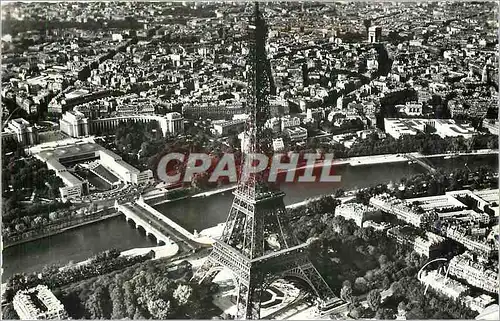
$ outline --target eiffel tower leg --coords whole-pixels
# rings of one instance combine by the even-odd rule
[[[330,288],[326,282],[311,262],[309,262],[299,267],[304,277],[308,282],[316,293],[317,297],[324,301],[331,299],[335,296]]]
[[[250,307],[248,306],[252,305],[251,299],[249,297],[249,289],[247,285],[240,283],[237,289],[237,302],[236,304],[237,310],[235,318],[238,319],[249,319],[247,315],[249,313],[247,313]]]
[[[326,282],[311,262],[307,256],[303,254],[299,254],[299,255],[282,266],[281,273],[278,274],[283,277],[290,276],[298,278],[306,282],[311,288],[316,296],[320,299],[324,301],[331,299],[336,298],[336,297]]]
[[[251,278],[250,285],[237,280],[235,280],[236,293],[237,301],[236,305],[237,309],[235,319],[259,319],[260,313],[260,303],[263,286],[263,281],[261,280],[260,273],[255,273]],[[192,282],[204,283],[211,282],[219,271],[220,264],[210,256],[209,256],[201,267],[196,272],[191,279]]]
[[[211,282],[216,275],[220,270],[219,269],[221,266],[217,261],[212,258],[212,254],[210,254],[207,258],[203,264],[195,273],[191,279],[192,282],[196,282],[200,284],[202,283]]]
[[[238,286],[237,312],[236,319],[244,319],[251,320],[260,318],[260,308],[261,296],[263,288],[263,282],[258,280],[259,279],[252,275],[252,279],[249,285],[242,283]]]

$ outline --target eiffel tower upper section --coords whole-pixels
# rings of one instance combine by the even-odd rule
[[[258,1],[254,5],[254,12],[249,21],[248,40],[249,51],[247,63],[248,86],[247,89],[247,112],[250,114],[245,127],[245,132],[244,145],[247,147],[242,151],[245,157],[252,159],[254,153],[270,155],[272,138],[265,129],[265,124],[270,116],[270,110],[268,97],[273,90],[273,87],[270,62],[267,57],[266,49],[266,43],[268,28],[260,11]],[[268,169],[257,174],[252,174],[242,175],[239,185],[235,193],[249,198],[254,201],[263,197],[265,198],[273,194],[277,194],[273,187],[266,182],[268,173]],[[245,164],[254,164],[250,161]]]

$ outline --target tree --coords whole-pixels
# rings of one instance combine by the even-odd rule
[[[404,290],[401,284],[397,281],[396,281],[392,283],[390,287],[392,291],[393,295],[393,296],[397,298],[402,296],[404,292]]]
[[[19,317],[15,310],[14,309],[12,304],[5,305],[7,306],[2,307],[2,319],[5,320],[10,320],[19,319]]]
[[[413,307],[406,315],[406,319],[408,320],[412,320],[421,319],[425,318],[425,314],[421,307]]]
[[[149,300],[147,303],[147,307],[151,315],[156,319],[168,319],[171,311],[170,306],[170,301],[166,301],[160,298],[155,299],[157,300]]]
[[[69,316],[74,319],[83,319],[85,316],[85,308],[79,295],[80,291],[69,291],[71,292],[65,294],[62,299],[61,301],[65,307],[66,310]]]
[[[146,319],[146,318],[142,312],[140,308],[135,308],[135,313],[134,311],[133,318],[131,319],[136,320],[142,320]]]
[[[347,287],[352,288],[352,285],[350,281],[348,280],[344,280],[346,281],[343,281],[342,285],[343,287]]]
[[[43,277],[49,277],[59,272],[60,266],[56,264],[51,264],[53,265],[47,265],[42,268],[41,273]]]
[[[381,267],[385,267],[384,266],[388,261],[388,259],[386,255],[385,254],[381,254],[383,255],[380,255],[378,260]]]
[[[93,200],[89,205],[88,209],[90,213],[91,212],[92,213],[97,211],[98,206],[97,205]]]
[[[334,197],[336,198],[344,196],[345,192],[343,189],[337,189],[335,192]]]
[[[230,135],[228,138],[228,144],[234,149],[239,149],[240,147],[240,141],[237,135]]]
[[[192,294],[193,290],[190,286],[182,284],[179,284],[177,288],[174,292],[173,295],[179,305],[184,305],[189,301]]]
[[[381,303],[381,295],[379,290],[378,289],[374,289],[369,292],[367,296],[367,303],[369,307],[370,307],[373,312],[377,311]]]
[[[385,275],[382,281],[382,284],[384,289],[388,289],[390,287],[391,283],[389,277],[386,275]]]
[[[406,302],[403,301],[399,302],[399,303],[397,307],[399,315],[400,314],[402,314],[406,312],[406,308],[407,308],[405,303]]]
[[[11,302],[14,296],[17,292],[19,290],[21,290],[27,288],[26,281],[27,276],[23,273],[17,273],[8,279],[6,288],[5,293],[6,301]]]
[[[100,284],[94,291],[86,302],[85,306],[87,310],[91,319],[102,319],[100,318],[109,319],[110,317],[112,308],[108,290]]]
[[[134,292],[134,288],[135,288],[134,284],[130,281],[125,281],[122,286],[124,291],[124,304],[126,311],[126,315],[131,318],[133,317],[136,312],[137,298],[137,297]]]
[[[124,298],[123,297],[123,292],[120,286],[115,286],[111,292],[110,295],[111,300],[112,304],[112,312],[111,319],[121,319],[125,317],[124,312],[126,311],[125,307],[123,303]]]
[[[380,320],[394,319],[394,311],[388,308],[380,308],[376,311],[375,318],[375,319]]]
[[[438,310],[432,315],[431,319],[452,319],[452,318],[448,313],[444,311]]]
[[[357,277],[355,281],[354,288],[360,293],[364,293],[367,289],[367,283],[366,279],[362,277]]]
[[[363,311],[361,307],[357,307],[353,309],[350,313],[350,314],[354,319],[358,319],[362,317],[363,317]]]
[[[373,270],[368,270],[365,275],[365,279],[369,282],[371,283],[372,282],[374,278],[374,274]]]
[[[365,27],[367,32],[368,32],[368,30],[371,26],[372,22],[371,19],[365,19],[363,22],[363,23]]]
[[[340,298],[345,301],[351,303],[352,301],[352,291],[353,293],[351,286],[346,286],[344,285],[341,290],[340,294]]]

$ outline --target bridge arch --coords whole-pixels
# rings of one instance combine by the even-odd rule
[[[216,266],[212,266],[209,270],[209,272],[205,275],[213,275],[214,277],[210,279],[216,278],[215,277],[226,267],[218,265]],[[230,273],[231,279],[235,288],[238,288],[239,286],[239,282],[237,277],[235,273],[229,269],[225,269],[228,271],[230,271]],[[203,279],[199,282],[203,282],[204,281]]]
[[[299,281],[300,284],[307,287],[317,298],[321,298],[321,295],[318,290],[311,281],[299,267],[298,267],[291,270],[269,277],[265,280],[263,284],[262,291],[264,291],[270,287],[274,282],[280,279]]]
[[[315,287],[307,276],[303,272],[300,268],[296,268],[277,275],[273,275],[270,277],[266,277],[263,284],[262,290],[268,289],[271,284],[280,279],[290,279],[299,280],[302,284],[306,285],[318,296],[320,295]],[[205,275],[213,275],[215,276],[225,268],[222,266],[214,266],[209,269],[209,272]],[[237,276],[229,269],[225,269],[231,272],[231,278],[235,286],[238,286],[239,282]],[[203,282],[203,280],[200,281]]]

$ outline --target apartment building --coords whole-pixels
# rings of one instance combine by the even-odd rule
[[[468,284],[484,290],[491,293],[499,294],[499,278],[498,271],[494,271],[485,267],[484,265],[474,261],[469,253],[465,253],[454,257],[450,260],[449,267],[449,274],[457,278],[465,280]]]
[[[469,287],[457,281],[450,278],[446,278],[444,274],[443,276],[438,270],[433,270],[428,272],[423,270],[419,279],[424,285],[429,286],[444,295],[448,297],[456,300],[462,295],[469,291]]]
[[[230,134],[238,134],[244,130],[245,122],[244,120],[232,120],[228,121],[222,120],[217,120],[212,122],[213,129],[216,134],[222,136],[226,136]]]
[[[397,139],[403,136],[410,135],[415,135],[426,130],[426,128],[432,128],[436,134],[443,138],[446,137],[458,137],[471,138],[476,133],[473,127],[468,124],[459,124],[451,119],[416,119],[394,118],[384,118],[384,127],[386,133]]]
[[[367,214],[376,210],[370,206],[366,206],[362,204],[354,203],[345,203],[336,207],[335,211],[335,215],[343,216],[346,220],[352,219],[359,227],[363,227],[363,223]]]
[[[18,291],[13,299],[13,305],[16,312],[21,320],[30,320],[53,319],[65,319],[67,316],[64,306],[49,289],[46,285],[39,285],[27,290]]]
[[[402,220],[414,226],[419,227],[432,221],[432,219],[436,216],[435,212],[427,212],[421,211],[417,212],[415,208],[412,208],[410,204],[402,200],[392,197],[387,194],[383,194],[372,197],[369,202],[372,206],[390,214],[396,215],[398,219]]]
[[[304,141],[306,140],[308,136],[307,131],[306,129],[299,126],[295,127],[289,127],[284,129],[283,132],[285,135],[289,137],[292,142],[297,142]]]
[[[114,131],[121,122],[142,122],[144,123],[157,122],[161,129],[164,136],[168,134],[176,135],[184,133],[184,119],[180,113],[174,112],[164,115],[132,115],[112,117],[93,119],[88,118],[82,113],[78,111],[67,111],[60,121],[60,129],[63,133],[76,138],[96,134],[105,131]]]
[[[446,237],[456,241],[456,242],[460,243],[469,250],[473,252],[484,256],[489,257],[495,253],[497,253],[497,251],[493,245],[495,243],[488,243],[485,239],[473,238],[473,236],[467,233],[466,229],[460,227],[454,226],[450,226],[446,228],[445,233]]]
[[[391,228],[387,231],[387,235],[392,238],[396,239],[399,244],[406,244],[412,246],[414,251],[420,255],[425,256],[431,258],[438,256],[442,251],[445,240],[444,238],[431,232],[426,231],[424,236],[415,235],[415,231],[407,226],[404,227],[398,226]]]

